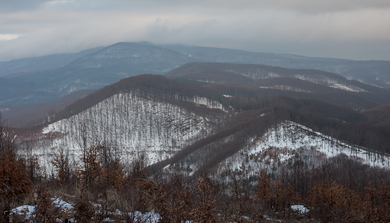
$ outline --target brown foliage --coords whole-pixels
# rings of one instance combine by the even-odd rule
[[[101,146],[90,146],[85,152],[84,150],[83,158],[82,156],[81,160],[83,164],[83,169],[82,169],[77,172],[80,180],[84,183],[85,187],[88,188],[94,187],[98,185],[98,179],[102,174],[103,170],[102,167],[102,163],[100,159]]]
[[[68,155],[66,154],[65,153],[63,149],[61,149],[55,156],[53,160],[51,162],[56,170],[58,179],[58,183],[62,186],[68,184],[71,176],[71,172],[69,162]]]
[[[256,194],[256,196],[262,200],[265,200],[270,199],[271,195],[270,193],[271,189],[270,188],[270,184],[271,182],[266,173],[266,171],[262,171],[258,180],[257,187],[258,185],[258,190]]]
[[[62,219],[62,215],[64,214],[62,209],[54,206],[52,201],[51,199],[46,192],[46,188],[39,186],[36,193],[37,197],[37,204],[35,210],[33,214],[35,223],[36,222],[55,222]]]
[[[217,212],[216,207],[217,203],[215,199],[212,198],[212,192],[211,194],[212,186],[209,178],[205,177],[202,177],[198,182],[196,186],[196,190],[200,193],[200,197],[198,202],[197,200],[196,206],[190,213],[193,217],[196,222],[205,223],[213,222],[217,222]]]
[[[23,172],[20,167],[17,161],[15,152],[9,149],[5,149],[0,152],[0,197],[7,200],[10,203],[22,195],[26,194],[29,190],[31,186],[31,182]]]
[[[86,194],[84,189],[81,193],[80,197],[79,197],[74,205],[74,210],[75,212],[74,217],[77,222],[84,223],[92,222],[93,217],[95,216],[95,212],[93,207],[86,197]]]

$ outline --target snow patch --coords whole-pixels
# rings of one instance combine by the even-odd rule
[[[261,86],[258,88],[267,89],[271,89],[278,90],[289,91],[300,92],[311,93],[311,91],[299,88],[286,85],[277,85],[273,86]]]
[[[31,218],[33,213],[34,213],[36,206],[28,205],[22,205],[24,206],[20,206],[11,210],[14,214],[21,215],[28,219]]]
[[[180,99],[186,101],[191,102],[197,105],[202,105],[212,109],[219,109],[225,112],[227,112],[227,111],[219,101],[212,100],[207,98],[198,96],[190,97],[179,97],[177,94],[174,98],[179,100]]]
[[[309,208],[308,210],[305,206],[301,205],[292,205],[291,208],[292,210],[296,211],[301,214],[307,214],[305,213],[309,212]]]

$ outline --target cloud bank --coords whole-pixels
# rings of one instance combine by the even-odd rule
[[[0,0],[0,61],[58,53],[68,53],[99,46],[104,46],[123,41],[148,41],[158,44],[181,44],[239,49],[260,52],[288,53],[310,56],[344,58],[360,60],[378,59],[383,60],[390,60],[390,1],[376,0],[313,1],[309,0],[243,0],[239,1],[227,0],[190,1],[186,0],[168,0],[164,1],[150,0],[64,0],[60,1]]]

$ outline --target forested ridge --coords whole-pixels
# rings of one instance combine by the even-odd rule
[[[362,112],[322,101],[309,99],[294,99],[286,96],[256,95],[250,88],[224,85],[201,85],[184,84],[158,75],[143,75],[119,81],[77,101],[53,116],[52,128],[67,129],[66,123],[77,123],[69,127],[79,135],[80,156],[71,158],[71,151],[64,142],[52,146],[40,158],[32,154],[42,146],[47,146],[49,141],[62,136],[55,132],[50,132],[40,135],[38,130],[12,130],[2,119],[0,127],[0,182],[2,222],[8,222],[12,211],[13,222],[50,222],[70,220],[74,222],[179,222],[183,221],[206,222],[388,222],[390,218],[388,211],[390,203],[390,182],[388,168],[371,167],[358,159],[341,154],[314,164],[305,160],[315,148],[302,148],[286,163],[268,163],[267,169],[249,172],[247,165],[239,165],[238,169],[219,170],[228,158],[240,153],[252,142],[261,138],[266,132],[281,126],[287,121],[305,126],[324,135],[333,143],[353,145],[350,149],[360,150],[372,159],[379,159],[390,154],[388,104]],[[172,155],[150,165],[152,160],[144,150],[151,145],[168,145],[177,148]],[[125,132],[138,132],[136,138],[149,144],[141,144],[128,155],[125,163],[122,158],[123,144],[132,135],[121,135],[121,129]],[[249,157],[267,163],[266,154]],[[14,208],[31,206],[33,211],[18,212]],[[58,204],[57,198],[67,204],[68,209]],[[132,119],[134,114],[141,115],[147,119]],[[101,108],[105,111],[98,115],[92,110]],[[198,134],[186,143],[179,138],[191,137]],[[167,134],[175,136],[176,141],[166,138]],[[268,159],[271,155],[270,151],[276,148],[267,148]],[[72,137],[64,135],[64,139],[71,141]],[[108,127],[115,122],[114,131]],[[84,124],[76,117],[84,117]],[[127,120],[134,125],[124,125]],[[97,138],[101,132],[105,138]]]
[[[353,80],[349,80],[334,73],[310,69],[289,69],[285,68],[253,64],[202,63],[196,62],[192,62],[184,65],[171,71],[166,74],[169,78],[183,82],[200,85],[204,85],[228,95],[244,97],[265,97],[270,96],[283,95],[297,99],[314,99],[341,106],[351,108],[355,110],[366,110],[380,105],[390,103],[390,90],[369,85]]]

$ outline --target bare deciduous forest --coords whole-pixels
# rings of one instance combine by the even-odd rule
[[[108,145],[91,143],[83,149],[81,158],[76,166],[70,161],[66,150],[59,150],[49,161],[53,167],[53,175],[42,171],[36,157],[18,156],[18,147],[12,130],[2,119],[0,127],[0,165],[1,222],[9,222],[11,217],[13,222],[64,222],[66,218],[74,222],[152,222],[154,216],[149,213],[158,213],[159,219],[155,220],[161,222],[272,222],[276,221],[289,222],[389,222],[390,188],[389,170],[370,167],[342,155],[330,159],[323,165],[313,168],[298,159],[288,169],[283,167],[279,173],[260,171],[255,177],[246,175],[241,171],[226,172],[227,178],[219,178],[212,172],[212,167],[236,152],[243,144],[243,136],[262,134],[268,126],[286,119],[292,120],[331,134],[336,138],[370,148],[375,144],[378,151],[388,152],[387,135],[384,125],[376,125],[384,120],[375,120],[351,110],[329,105],[324,107],[322,102],[275,97],[270,99],[236,98],[229,101],[231,107],[243,112],[225,125],[225,129],[193,144],[166,161],[149,166],[146,153],[134,153],[132,162],[124,163],[120,161],[113,148]],[[226,147],[205,163],[195,174],[191,176],[177,172],[164,172],[163,167],[176,161],[197,149],[232,134],[234,138],[227,144],[220,144]],[[22,212],[10,214],[11,210],[22,205],[30,205],[35,207],[32,214],[26,216]],[[55,199],[60,199],[70,205],[69,209],[60,207]],[[269,111],[273,114],[272,119],[262,119],[259,115]],[[347,125],[337,119],[329,120],[329,116],[348,121]],[[297,205],[302,209],[294,209]]]

